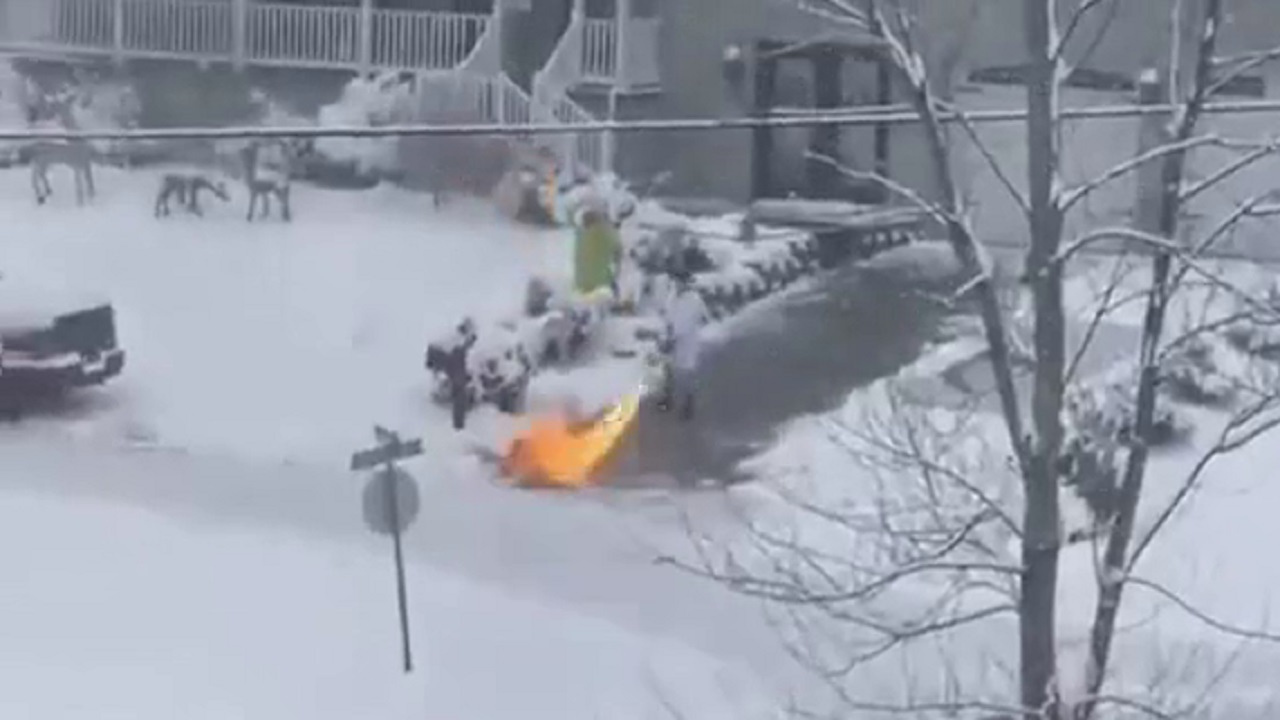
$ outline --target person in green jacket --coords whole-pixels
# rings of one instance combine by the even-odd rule
[[[574,281],[576,292],[587,295],[604,287],[614,293],[616,268],[621,256],[621,243],[617,229],[604,213],[595,207],[582,212],[581,221],[575,229],[575,258]]]

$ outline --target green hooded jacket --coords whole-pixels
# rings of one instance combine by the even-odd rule
[[[575,264],[574,281],[576,290],[580,293],[586,294],[604,287],[609,287],[613,281],[615,260],[620,251],[620,242],[617,229],[606,220],[586,221],[576,228],[575,247]]]

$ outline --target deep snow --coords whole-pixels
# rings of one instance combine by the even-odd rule
[[[0,171],[0,210],[14,229],[0,238],[0,261],[35,278],[113,297],[130,363],[122,379],[15,429],[0,426],[0,487],[5,566],[19,581],[0,600],[0,636],[29,641],[5,644],[0,699],[16,716],[161,718],[196,707],[211,717],[332,717],[659,716],[662,694],[690,717],[755,717],[765,695],[778,701],[799,682],[758,605],[651,560],[684,549],[688,523],[727,540],[744,538],[744,521],[794,521],[764,486],[676,499],[649,493],[586,493],[573,497],[520,494],[495,484],[488,470],[458,451],[461,442],[430,401],[421,357],[426,344],[466,314],[483,320],[509,316],[533,274],[566,280],[571,242],[568,231],[516,228],[483,203],[463,201],[437,212],[426,198],[390,189],[353,194],[299,187],[295,223],[245,223],[243,196],[209,208],[206,219],[150,216],[156,173],[101,171],[98,198],[89,208],[73,207],[65,176],[56,174],[53,206],[35,207],[24,171]],[[1223,620],[1252,626],[1265,619],[1280,581],[1266,561],[1273,491],[1249,468],[1274,466],[1265,442],[1219,463],[1194,507],[1145,566],[1150,577],[1184,588],[1201,608]],[[408,464],[423,484],[423,515],[406,539],[414,585],[414,626],[423,670],[408,680],[397,675],[389,547],[359,524],[359,478],[342,471],[349,452],[370,442],[374,421],[426,439],[428,456]],[[830,422],[877,400],[874,389],[853,393],[843,411],[798,421],[756,465],[830,501],[849,501],[849,458],[830,444]],[[1139,593],[1125,611],[1152,633],[1125,649],[1127,683],[1168,668],[1153,661],[1152,640],[1163,658],[1198,650],[1187,672],[1198,678],[1236,646],[1166,607],[1152,620],[1153,604]],[[1225,686],[1249,710],[1268,700],[1269,649],[1249,648]],[[1067,637],[1078,631],[1093,581],[1087,557],[1070,554],[1064,563]],[[950,650],[976,674],[1009,651],[1006,629],[967,636]],[[901,375],[917,380],[952,362],[942,356],[971,354],[962,338]],[[869,685],[891,695],[904,674],[897,657],[869,675]],[[1087,313],[1089,289],[1083,279],[1071,289],[1073,312]],[[1152,476],[1178,471],[1186,454],[1159,458]],[[914,658],[914,673],[937,666],[932,647]],[[653,689],[648,666],[670,670]],[[85,683],[84,694],[63,692],[69,682]]]
[[[18,454],[38,457],[47,447],[4,447],[5,486],[0,511],[0,562],[8,578],[0,605],[0,712],[8,717],[77,718],[350,718],[659,717],[665,702],[701,717],[745,717],[758,712],[758,681],[724,661],[657,634],[643,634],[525,594],[509,585],[484,583],[417,561],[407,568],[416,667],[413,675],[402,675],[389,550],[384,543],[329,540],[280,528],[194,521],[188,516],[10,486]],[[52,463],[75,476],[51,475],[49,462],[35,461],[33,483],[115,483],[120,465],[104,467],[88,454],[71,463],[61,457]]]
[[[23,170],[0,171],[0,210],[14,229],[0,238],[4,269],[37,283],[112,297],[129,363],[122,378],[0,432],[0,486],[7,568],[19,579],[0,604],[9,653],[0,694],[17,716],[169,718],[179,707],[214,717],[494,717],[518,713],[535,717],[659,716],[664,695],[679,713],[755,716],[752,688],[781,699],[790,670],[757,606],[652,560],[683,545],[686,528],[653,511],[653,496],[589,494],[574,498],[518,494],[493,482],[491,469],[458,451],[462,442],[428,399],[424,345],[467,314],[483,321],[511,315],[533,274],[565,281],[569,272],[570,234],[515,227],[483,203],[461,201],[437,213],[426,198],[390,189],[352,194],[297,187],[295,223],[245,223],[243,197],[208,205],[206,218],[151,216],[158,171],[124,172],[99,170],[99,195],[89,207],[75,208],[63,174],[52,177],[57,194],[50,206],[36,207]],[[375,421],[426,439],[427,455],[407,464],[423,484],[423,515],[405,539],[414,583],[414,626],[424,670],[410,679],[397,677],[389,543],[360,525],[360,478],[344,471],[349,453],[370,443]],[[66,528],[35,552],[26,540],[39,529]],[[81,693],[57,693],[70,682],[84,683]]]
[[[437,214],[427,198],[395,190],[350,193],[304,188],[295,193],[295,222],[244,222],[244,200],[234,187],[231,204],[209,203],[205,219],[176,215],[161,222],[150,214],[157,175],[100,170],[98,197],[91,207],[75,208],[64,176],[54,176],[56,196],[50,207],[35,207],[23,171],[0,173],[0,210],[15,229],[0,242],[0,258],[21,273],[59,279],[67,287],[99,291],[113,298],[130,366],[109,391],[113,411],[92,414],[93,432],[147,438],[152,444],[276,460],[342,463],[352,450],[367,442],[374,421],[417,435],[441,415],[428,401],[423,356],[428,338],[437,337],[464,316],[506,317],[517,307],[528,279],[536,274],[562,279],[569,273],[570,238],[564,231],[538,231],[515,227],[482,202],[460,201]]]
[[[897,375],[851,393],[841,409],[794,420],[773,447],[748,464],[764,481],[732,489],[729,496],[751,507],[751,524],[775,537],[845,559],[874,548],[859,532],[879,533],[878,511],[920,495],[920,483],[909,478],[880,477],[873,445],[854,436],[888,420],[892,403],[909,402],[936,427],[953,429],[938,445],[917,437],[927,457],[945,465],[976,462],[970,475],[997,504],[1016,509],[1020,492],[1007,473],[1006,432],[993,404],[972,415],[956,411],[937,394],[916,387],[972,354],[972,339],[964,336],[939,346]],[[1162,585],[1211,620],[1256,633],[1280,636],[1280,572],[1268,558],[1278,536],[1273,516],[1280,494],[1268,471],[1280,461],[1274,434],[1214,461],[1189,499],[1137,567],[1136,577]],[[1197,702],[1209,717],[1265,718],[1275,716],[1274,667],[1280,656],[1275,640],[1249,640],[1214,627],[1149,589],[1135,585],[1126,593],[1113,664],[1112,693],[1140,700],[1155,698],[1170,704]],[[1014,677],[982,668],[1005,667],[1016,659],[1016,621],[1009,617],[992,619],[905,652],[891,654],[843,681],[864,701],[901,702],[901,689],[865,681],[913,659],[916,688],[927,695],[931,674],[941,661],[968,690],[1008,698]],[[1059,587],[1061,670],[1067,694],[1079,687],[1098,582],[1093,546],[1087,541],[1064,550]],[[1147,526],[1218,437],[1226,417],[1224,412],[1184,407],[1196,428],[1189,447],[1157,451],[1151,459],[1139,530]],[[1068,284],[1068,304],[1074,315],[1086,317],[1093,311],[1105,266],[1100,262]],[[938,587],[916,585],[867,603],[894,613],[940,595]],[[1201,322],[1205,293],[1179,293],[1171,313],[1174,335],[1182,322]],[[1247,290],[1266,273],[1249,263],[1219,262],[1210,269]],[[1135,344],[1141,319],[1137,308],[1126,308],[1109,320],[1129,336],[1103,339]],[[1072,492],[1062,492],[1064,526],[1070,529],[1086,521],[1086,508]],[[1125,360],[1126,345],[1102,350],[1113,362],[1098,361],[1074,380],[1081,383]],[[845,639],[838,652],[847,655],[860,631],[848,622],[827,633]],[[718,534],[747,558],[758,548],[730,535]],[[1142,285],[1137,276],[1124,283],[1130,292]],[[1016,564],[1016,539],[1011,537],[1009,561]]]

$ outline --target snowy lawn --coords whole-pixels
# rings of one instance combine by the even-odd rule
[[[482,202],[461,200],[437,213],[427,197],[392,189],[350,193],[295,186],[295,222],[245,222],[243,190],[234,186],[231,204],[208,201],[204,220],[179,214],[161,221],[151,216],[158,171],[124,172],[102,169],[98,175],[99,195],[90,207],[75,208],[67,176],[54,173],[55,196],[48,207],[35,206],[25,170],[0,171],[0,210],[12,228],[0,239],[0,255],[8,271],[43,274],[74,288],[89,288],[107,293],[117,306],[122,344],[130,355],[125,374],[99,393],[99,412],[87,415],[86,432],[146,439],[159,445],[256,457],[339,463],[357,446],[367,442],[374,421],[420,435],[432,424],[444,427],[440,411],[430,405],[423,356],[426,343],[469,314],[481,319],[508,316],[519,307],[528,278],[537,273],[561,280],[570,274],[571,239],[567,230],[542,231],[516,226]]]

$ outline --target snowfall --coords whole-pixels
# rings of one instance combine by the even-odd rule
[[[747,520],[764,524],[804,522],[781,497],[799,491],[844,501],[860,490],[829,428],[879,401],[880,385],[855,392],[835,414],[796,420],[755,463],[761,482],[723,492],[678,494],[590,491],[574,495],[529,493],[510,488],[466,448],[473,438],[450,431],[422,366],[425,344],[465,316],[500,319],[519,306],[531,276],[566,280],[570,268],[568,231],[518,228],[484,202],[460,200],[437,211],[424,196],[388,188],[357,192],[296,188],[294,222],[245,223],[242,197],[208,207],[206,218],[151,216],[158,171],[101,170],[97,199],[78,209],[65,190],[44,208],[33,204],[25,171],[0,171],[0,256],[10,277],[112,299],[129,362],[121,378],[0,431],[0,558],[7,575],[0,601],[0,715],[53,719],[312,719],[773,717],[792,702],[821,704],[823,690],[787,656],[772,615],[759,603],[655,559],[688,555],[692,528],[734,542]],[[1277,465],[1273,440],[1215,464],[1203,491],[1144,566],[1145,576],[1183,592],[1199,609],[1223,622],[1261,628],[1279,609],[1280,568],[1266,560],[1280,490],[1256,469]],[[1191,684],[1225,663],[1232,668],[1220,691],[1254,714],[1269,701],[1276,652],[1216,634],[1186,614],[1134,591],[1124,620],[1143,640],[1123,646],[1121,683],[1144,687],[1171,673]],[[371,444],[374,422],[424,440],[425,455],[405,463],[422,490],[421,514],[405,536],[413,672],[403,673],[390,540],[366,528],[359,509],[365,477],[346,471],[351,452]],[[1064,562],[1063,635],[1079,638],[1095,584],[1089,558],[1070,552]],[[911,668],[892,659],[866,677],[865,691],[889,697],[931,668],[918,656]],[[975,664],[1010,655],[1015,628],[999,624],[955,653]],[[913,382],[958,348],[939,346],[891,382]],[[1159,456],[1152,477],[1184,471],[1185,452]],[[718,332],[752,332],[750,316]]]

